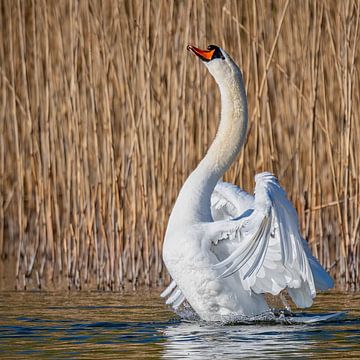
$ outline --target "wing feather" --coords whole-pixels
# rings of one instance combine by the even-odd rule
[[[164,298],[168,297],[165,303],[168,305],[170,305],[176,310],[186,299],[174,280],[172,280],[168,287],[159,295]]]
[[[212,194],[211,201],[211,211],[214,221],[216,221],[228,219],[235,218],[242,214],[244,211],[250,207],[254,199],[254,197],[238,187],[238,186],[225,182],[219,181],[216,186]]]
[[[312,304],[312,300],[316,295],[316,289],[324,290],[332,287],[333,281],[311,253],[306,242],[300,235],[297,214],[277,180],[271,173],[262,173],[255,176],[255,197],[250,196],[238,188],[225,183],[218,184],[212,200],[214,218],[225,218],[227,214],[233,216],[232,220],[218,222],[219,229],[217,238],[213,242],[212,250],[220,261],[212,267],[220,271],[221,277],[232,276],[237,270],[244,289],[258,293],[268,292],[275,295],[286,288],[298,307],[307,307]],[[221,232],[220,226],[224,228]]]

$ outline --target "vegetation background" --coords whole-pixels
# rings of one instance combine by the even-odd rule
[[[276,174],[298,211],[301,229],[314,253],[335,278],[340,286],[356,287],[359,281],[360,167],[360,134],[359,31],[360,5],[358,1],[263,0],[255,1],[93,0],[70,1],[40,0],[0,0],[0,286],[20,289],[37,287],[118,289],[128,284],[161,285],[168,280],[161,258],[161,248],[169,214],[182,183],[204,154],[215,133],[219,115],[219,94],[213,80],[200,62],[185,51],[188,43],[204,48],[209,44],[219,44],[238,62],[243,71],[249,99],[250,125],[245,150],[224,178],[252,192],[255,173],[266,170]]]

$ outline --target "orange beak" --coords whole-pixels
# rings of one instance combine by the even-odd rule
[[[202,50],[191,45],[188,45],[186,49],[192,52],[203,60],[206,61],[210,61],[215,51],[215,49],[209,50]]]

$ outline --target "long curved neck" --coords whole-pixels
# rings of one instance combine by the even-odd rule
[[[221,95],[221,119],[216,136],[207,153],[194,172],[199,172],[203,178],[207,180],[209,186],[214,187],[219,180],[234,161],[243,146],[246,137],[247,127],[247,102],[245,89],[240,71],[236,71],[228,77],[217,80]]]
[[[247,129],[247,102],[245,90],[240,70],[234,69],[227,77],[219,76],[219,80],[215,77],[220,89],[221,97],[221,118],[217,134],[206,155],[202,160],[194,171],[190,175],[183,186],[179,194],[168,224],[185,224],[212,221],[211,208],[211,195],[218,181],[235,159],[239,152],[245,140]],[[168,225],[172,228],[176,225]]]

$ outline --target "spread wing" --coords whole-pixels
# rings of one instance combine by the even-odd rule
[[[219,270],[222,277],[238,275],[243,287],[247,290],[257,293],[270,293],[276,296],[282,289],[287,289],[289,294],[298,307],[307,307],[312,304],[312,300],[316,295],[316,289],[324,290],[333,286],[333,282],[331,278],[312,255],[305,240],[300,235],[296,211],[288,200],[285,192],[271,173],[261,173],[256,176],[255,197],[245,196],[241,190],[231,189],[227,184],[225,192],[219,191],[212,202],[214,217],[221,214],[225,220],[215,221],[209,225],[207,236],[211,239],[213,244],[211,248],[220,261],[213,267]],[[247,205],[239,217],[236,201],[236,193],[240,194],[237,202],[247,201]],[[229,215],[233,215],[233,220],[225,217]],[[229,204],[225,205],[226,199],[230,199]],[[224,189],[224,185],[220,185],[220,188]],[[232,190],[232,196],[228,195]]]

